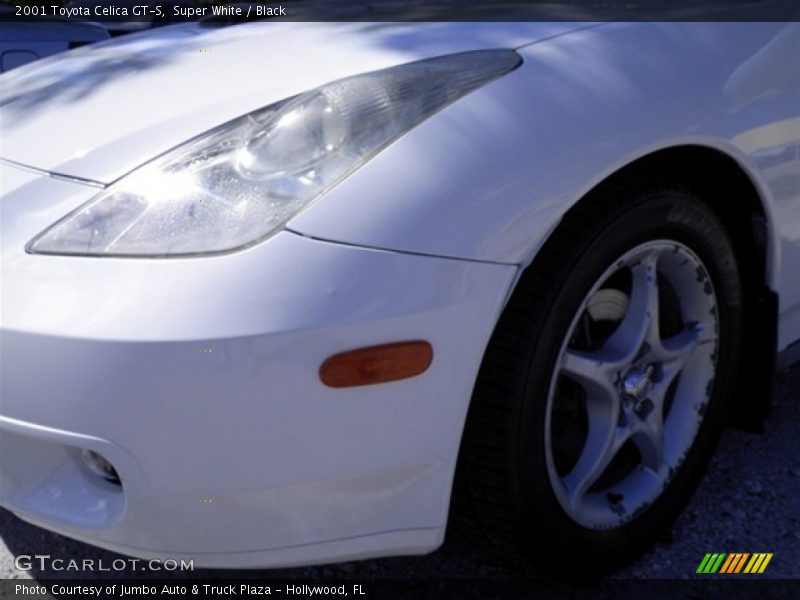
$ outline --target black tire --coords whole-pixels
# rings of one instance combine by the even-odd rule
[[[533,566],[550,574],[571,573],[598,574],[625,564],[642,553],[669,527],[689,499],[706,468],[725,417],[726,401],[731,395],[741,344],[742,290],[733,247],[719,219],[694,192],[667,185],[636,184],[610,187],[594,194],[569,213],[520,280],[493,334],[477,381],[468,418],[459,469],[470,504],[489,538],[505,556],[527,559]],[[560,350],[583,299],[604,271],[628,250],[650,240],[675,240],[692,250],[702,260],[714,287],[718,310],[718,342],[714,378],[707,391],[708,402],[698,431],[685,458],[658,498],[618,527],[603,529],[589,528],[577,522],[562,508],[548,474],[545,445],[546,405]]]

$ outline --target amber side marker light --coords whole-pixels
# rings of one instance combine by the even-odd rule
[[[362,348],[334,355],[325,360],[319,371],[320,378],[325,385],[336,388],[369,385],[388,382],[413,377],[426,371],[432,362],[433,356],[432,346],[427,341],[407,341]]]

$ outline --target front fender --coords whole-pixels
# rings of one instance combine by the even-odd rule
[[[373,247],[477,260],[527,265],[565,212],[598,183],[634,160],[661,148],[689,144],[710,146],[735,157],[761,189],[769,218],[774,200],[770,175],[759,168],[759,161],[784,146],[799,143],[778,133],[786,128],[768,126],[796,117],[797,109],[789,91],[799,84],[791,53],[778,51],[799,34],[796,23],[622,23],[584,29],[519,49],[525,63],[519,69],[465,97],[407,134],[290,222],[289,228],[308,236]],[[770,250],[777,261],[779,247],[773,240]],[[757,132],[758,145],[747,132]]]

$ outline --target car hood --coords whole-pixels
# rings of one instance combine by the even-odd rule
[[[210,27],[199,24],[185,24],[127,36],[46,59],[0,77],[0,158],[47,171],[108,184],[156,156],[213,127],[241,115],[338,78],[452,52],[490,48],[515,48],[586,26],[581,23],[283,23],[257,22],[228,27]]]

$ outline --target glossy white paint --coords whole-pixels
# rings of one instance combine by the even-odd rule
[[[192,556],[198,565],[249,566],[361,556],[363,552],[425,551],[440,543],[461,430],[475,374],[491,330],[516,273],[517,267],[415,256],[325,243],[284,232],[246,251],[209,259],[164,260],[88,260],[26,254],[22,242],[58,214],[87,200],[97,189],[2,165],[2,330],[0,334],[0,503],[22,516],[71,536],[136,556]],[[316,372],[325,358],[343,350],[397,340],[428,339],[436,350],[433,365],[424,375],[394,384],[338,390],[324,387]],[[80,467],[76,449],[92,448],[113,462],[124,481],[124,497]],[[311,546],[298,553],[293,547],[322,543],[352,537],[352,545]]]
[[[566,210],[606,177],[641,156],[666,147],[694,144],[716,149],[734,158],[756,184],[771,222],[771,285],[782,292],[781,348],[800,336],[800,278],[796,277],[800,256],[800,187],[798,183],[800,140],[800,23],[625,23],[584,30],[519,50],[525,61],[520,69],[468,96],[398,141],[325,197],[291,221],[288,227],[305,235],[374,247],[511,263],[528,263]]]
[[[0,79],[2,157],[29,167],[0,162],[0,503],[32,522],[103,547],[143,557],[194,558],[198,566],[272,566],[434,550],[444,536],[453,471],[472,387],[489,335],[518,275],[572,204],[610,173],[652,150],[682,144],[703,144],[733,156],[756,184],[770,221],[770,285],[781,294],[781,348],[800,337],[800,185],[800,70],[792,49],[800,47],[799,24],[445,24],[258,24],[215,30],[186,25],[138,35],[29,66]],[[88,179],[108,184],[154,156],[228,119],[338,77],[454,51],[492,47],[520,48],[524,66],[464,98],[414,129],[292,220],[288,229],[253,247],[223,256],[166,260],[59,257],[26,254],[28,240],[98,192]],[[408,339],[428,339],[435,349],[433,366],[419,377],[383,385],[336,390],[322,386],[316,372],[324,358],[345,349]],[[78,448],[94,449],[112,461],[123,479],[123,491],[92,477],[79,461]]]
[[[425,58],[466,50],[518,46],[537,39],[550,37],[587,24],[556,23],[472,24],[371,24],[367,23],[335,24],[251,23],[229,28],[208,28],[191,23],[128,36],[66,55],[57,62],[40,62],[0,80],[0,125],[4,133],[2,157],[45,169],[109,183],[155,156],[209,129],[210,124],[216,125],[336,79]],[[38,141],[56,130],[61,134],[43,147]],[[176,77],[193,84],[176,86]],[[20,94],[25,97],[17,102],[7,102]]]

